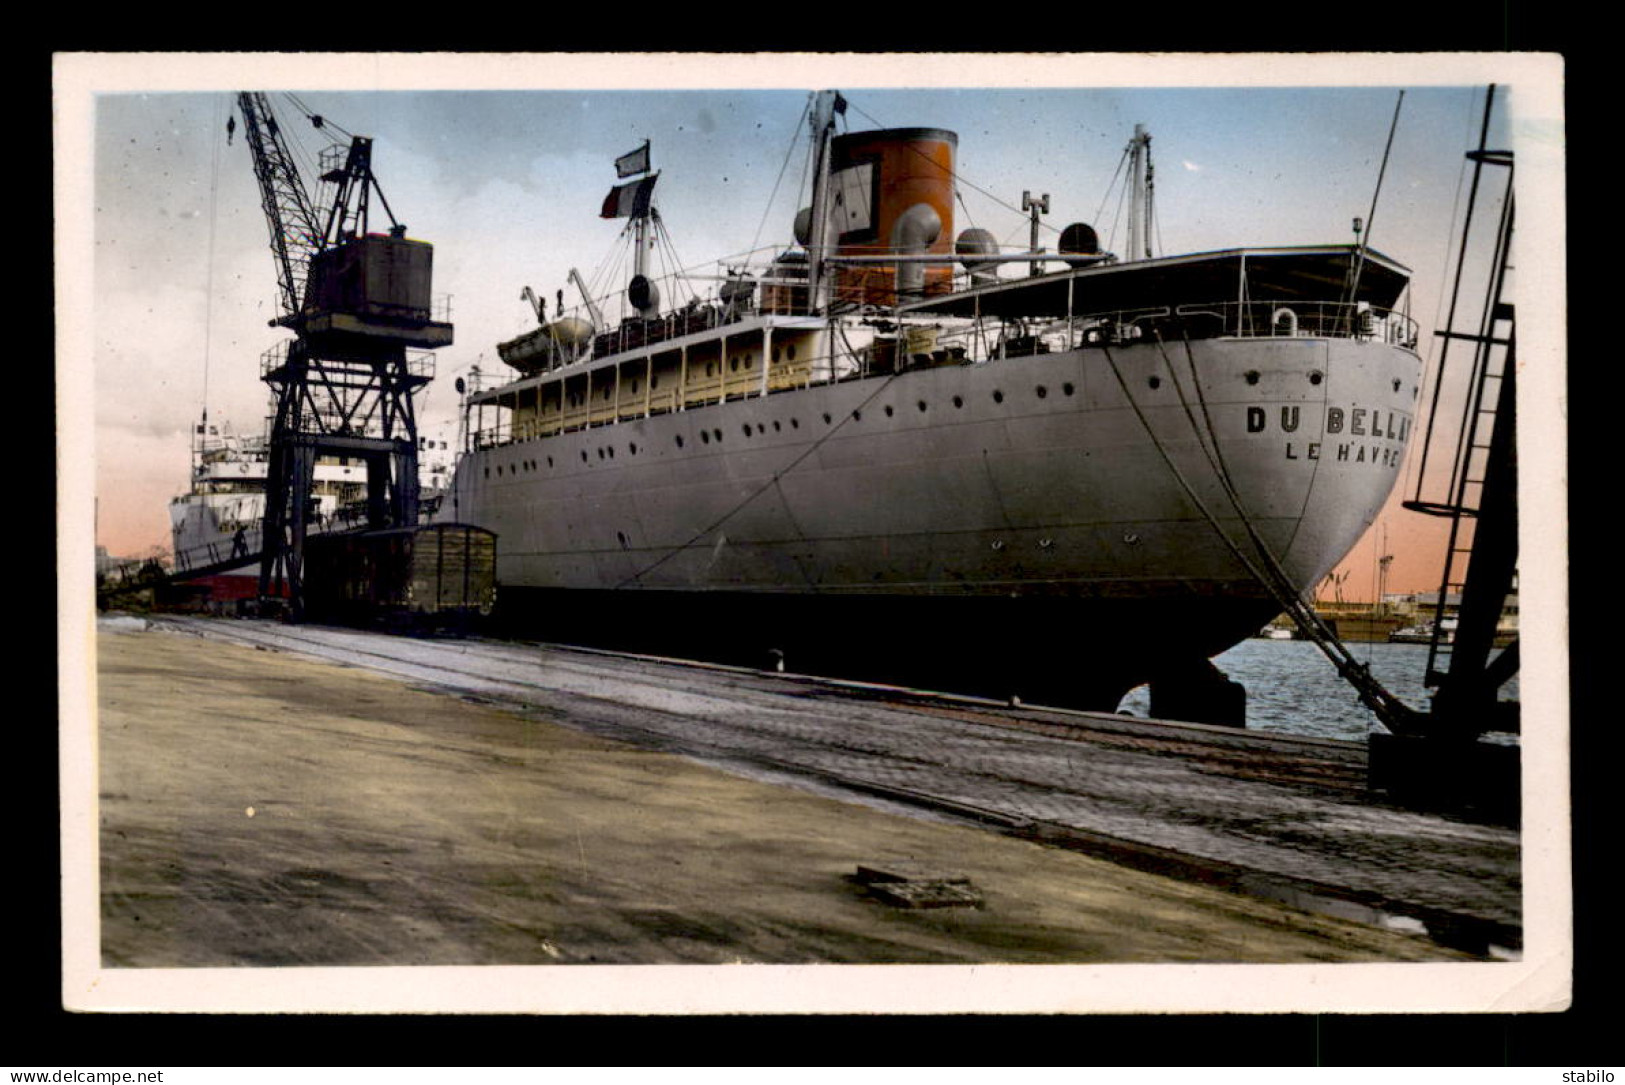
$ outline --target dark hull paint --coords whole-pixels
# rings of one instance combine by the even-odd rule
[[[1125,693],[1144,682],[1181,675],[1249,635],[1279,612],[1279,604],[1263,595],[1145,600],[1128,598],[811,596],[783,594],[579,591],[503,587],[493,619],[494,629],[503,635],[772,670],[781,658],[790,672],[1085,709],[1113,712]]]

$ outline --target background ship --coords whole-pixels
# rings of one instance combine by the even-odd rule
[[[217,604],[252,599],[258,595],[261,545],[270,457],[268,437],[237,435],[230,426],[209,422],[206,417],[193,427],[189,488],[169,501],[174,571],[208,570],[186,581]],[[312,506],[308,511],[312,533],[351,530],[365,522],[366,467],[337,457],[323,457],[316,463]],[[426,437],[421,440],[420,476],[425,516],[432,516],[449,484],[453,453],[448,439]],[[241,565],[229,565],[233,557],[244,557]]]
[[[1137,209],[1126,258],[1102,252],[1089,226],[1068,226],[1057,253],[1000,253],[984,230],[953,234],[955,134],[918,127],[833,136],[841,98],[824,93],[811,113],[816,152],[811,207],[798,218],[798,243],[761,266],[732,266],[712,298],[664,312],[640,258],[660,225],[645,146],[601,213],[628,219],[639,260],[623,303],[633,312],[611,328],[591,297],[534,332],[501,346],[519,379],[466,396],[469,441],[442,514],[498,533],[502,616],[513,629],[629,649],[703,655],[753,665],[784,659],[795,669],[1109,709],[1138,683],[1196,692],[1175,716],[1235,719],[1231,692],[1207,659],[1252,634],[1347,554],[1390,494],[1410,431],[1421,372],[1414,324],[1398,310],[1409,281],[1405,267],[1361,245],[1233,250],[1151,259],[1149,136],[1131,142]]]

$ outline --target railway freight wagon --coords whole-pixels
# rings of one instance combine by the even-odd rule
[[[495,602],[496,537],[493,532],[467,524],[443,523],[406,528],[313,536],[306,540],[304,576],[307,614],[313,620],[360,624],[384,623],[429,626],[461,623],[490,614]]]

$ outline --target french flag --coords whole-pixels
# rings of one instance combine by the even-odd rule
[[[604,201],[601,212],[601,218],[640,217],[648,215],[653,187],[659,175],[655,174],[648,177],[613,188]]]

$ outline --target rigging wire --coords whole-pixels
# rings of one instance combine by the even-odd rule
[[[1373,228],[1375,215],[1405,94],[1403,88],[1398,95],[1366,223],[1364,235],[1352,273],[1347,304],[1352,307],[1357,300],[1359,283],[1363,270]],[[1347,317],[1350,321],[1354,320],[1352,309]]]
[[[1458,229],[1465,231],[1466,224],[1460,217],[1463,194],[1471,168],[1470,161],[1464,157],[1459,165],[1450,218],[1451,227],[1443,241],[1443,257],[1440,261],[1439,279],[1436,291],[1434,328],[1441,327],[1444,319],[1450,274],[1456,263],[1455,249]],[[1436,368],[1433,364],[1439,352],[1442,337],[1434,336],[1429,343],[1428,364],[1424,369],[1421,399],[1426,402],[1433,390],[1429,382],[1443,382],[1442,367]],[[1417,474],[1418,456],[1406,456],[1403,492],[1413,493],[1420,500],[1423,480]],[[1469,92],[1467,100],[1466,132],[1461,145],[1472,146],[1472,133],[1477,124],[1478,112],[1478,92],[1476,88]],[[1414,476],[1417,489],[1411,489]],[[1493,86],[1487,92],[1493,94]]]
[[[894,372],[854,409],[844,414],[840,420],[787,464],[775,472],[769,480],[748,494],[720,517],[679,545],[671,548],[653,562],[618,583],[613,590],[621,590],[634,583],[678,554],[690,548],[723,525],[768,490],[778,485],[781,480],[821,447],[888,388],[902,373]]]
[[[1203,423],[1199,427],[1158,331],[1156,337],[1180,402],[1204,455],[1230,505],[1234,508],[1259,561],[1251,560],[1225,530],[1182,473],[1132,395],[1108,347],[1102,349],[1124,395],[1174,477],[1223,542],[1271,594],[1359,694],[1361,699],[1389,729],[1403,729],[1413,721],[1417,713],[1384,688],[1326,625],[1293,586],[1279,560],[1257,530],[1242,501],[1224,458],[1199,380],[1193,351],[1187,338],[1183,340],[1193,388],[1201,408]]]
[[[1021,216],[1025,222],[1028,215],[1018,207],[968,179],[956,169],[950,170],[950,177],[956,184],[969,188],[986,197],[1012,213]],[[861,115],[878,128],[886,128],[884,124],[849,100],[848,109]],[[1059,235],[1061,229],[1041,220],[1040,228]],[[913,147],[908,147],[909,152],[929,161],[935,161],[923,152]]]
[[[1108,184],[1094,218],[1095,223],[1102,222],[1106,205],[1117,188],[1119,178],[1124,176],[1130,156],[1128,147],[1125,146],[1111,180]],[[1120,194],[1118,208],[1114,216],[1113,225],[1107,240],[1108,245],[1114,244],[1117,221],[1121,218],[1123,198]],[[1126,194],[1126,184],[1123,192]]]
[[[345,139],[354,139],[354,135],[329,119],[310,110],[298,96],[290,92],[286,92],[285,96],[295,107],[302,114],[312,121],[314,127],[324,130],[330,128],[337,132]]]
[[[788,144],[785,155],[760,221],[749,248],[751,252],[757,248],[768,218],[772,211],[773,205],[796,147],[800,141],[800,133],[807,120],[811,106],[811,98],[809,97],[795,126],[795,132]]]
[[[206,427],[208,416],[210,361],[212,346],[212,317],[214,305],[214,275],[216,256],[216,229],[218,213],[218,193],[221,171],[221,154],[219,140],[211,140],[211,172],[209,198],[208,254],[206,273],[202,420]],[[221,108],[220,100],[216,99],[214,106],[214,129],[218,131]]]

